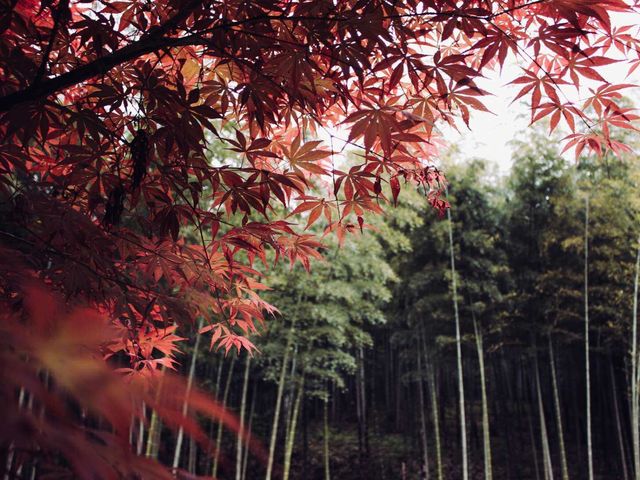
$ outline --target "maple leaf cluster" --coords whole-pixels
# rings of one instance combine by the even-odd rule
[[[122,350],[113,341],[118,332],[106,313],[91,305],[67,301],[42,282],[16,257],[0,265],[4,281],[0,303],[0,372],[3,427],[0,431],[0,442],[6,454],[5,461],[6,474],[12,478],[20,476],[21,471],[35,471],[35,463],[42,478],[70,478],[69,465],[75,474],[72,478],[144,478],[165,479],[182,478],[183,471],[172,472],[154,460],[136,455],[129,447],[131,426],[148,424],[144,409],[151,408],[170,428],[183,430],[204,448],[210,450],[209,439],[197,423],[196,413],[215,420],[241,437],[258,458],[265,456],[262,447],[249,437],[233,415],[204,392],[194,388],[181,378],[166,371],[162,375],[124,376],[103,360]],[[152,342],[142,340],[138,348],[174,349],[170,330],[145,337]],[[0,248],[1,255],[11,255],[6,249]],[[60,455],[68,464],[60,463]]]
[[[212,347],[253,349],[247,337],[276,309],[260,299],[260,269],[253,262],[270,263],[268,255],[309,266],[309,259],[319,257],[320,239],[304,230],[319,222],[338,238],[365,226],[365,215],[382,213],[384,204],[395,202],[404,183],[419,186],[435,209],[446,210],[445,179],[437,167],[435,141],[439,122],[468,124],[472,110],[485,110],[478,81],[487,69],[501,68],[510,57],[522,63],[522,75],[513,81],[531,104],[532,120],[549,117],[552,130],[562,121],[571,132],[566,147],[618,152],[628,148],[610,137],[610,126],[633,128],[634,113],[619,105],[625,84],[609,84],[598,71],[618,58],[631,59],[630,70],[640,65],[639,42],[632,26],[612,26],[610,12],[633,12],[637,5],[621,0],[403,0],[214,1],[176,0],[143,1],[3,0],[0,47],[0,240],[5,247],[19,253],[46,284],[70,298],[80,297],[103,310],[119,329],[110,346],[130,358],[131,372],[145,374],[175,364],[175,327],[206,319],[202,332],[212,332]],[[568,100],[563,88],[586,88],[589,94],[581,105]],[[223,144],[230,159],[212,159],[212,144]],[[357,161],[346,161],[343,149],[356,149]]]

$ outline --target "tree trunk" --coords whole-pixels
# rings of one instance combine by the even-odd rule
[[[360,391],[361,412],[362,428],[362,436],[365,456],[368,457],[369,455],[368,429],[367,422],[366,393],[366,381],[364,365],[364,354],[362,345],[360,345],[358,358],[360,375],[359,376],[359,383],[358,387]]]
[[[555,414],[558,432],[558,442],[560,453],[562,476],[562,480],[569,480],[568,464],[564,439],[564,432],[558,388],[555,361],[555,355],[551,336],[550,334],[548,339],[549,347],[549,352],[550,364],[552,383],[554,403]]]
[[[278,383],[275,409],[271,432],[267,468],[265,480],[271,480],[272,475],[279,421],[282,399],[285,386],[285,380],[290,351],[293,342],[294,324],[294,319],[292,319],[284,354]]]
[[[458,380],[459,407],[460,413],[460,427],[462,451],[462,476],[463,480],[469,480],[466,426],[465,404],[463,374],[460,322],[458,305],[457,290],[457,284],[454,253],[453,232],[453,228],[450,209],[447,209],[451,275],[451,287],[453,300],[455,324]]]
[[[162,427],[162,423],[157,414],[155,410],[153,410],[151,416],[148,432],[147,441],[145,451],[145,456],[153,459],[157,459],[158,455],[160,438]]]
[[[145,456],[148,458],[157,459],[158,455],[160,439],[162,430],[162,424],[155,410],[152,410],[152,412],[149,426],[146,446],[145,451]],[[159,398],[162,393],[163,382],[164,378],[164,369],[161,365],[161,369],[160,375],[162,375],[159,383],[158,390],[156,393],[156,398]]]
[[[255,381],[252,391],[252,396],[247,431],[249,436],[248,439],[250,439],[252,435],[252,428],[256,402],[257,394],[257,384]],[[245,447],[243,454],[242,476],[242,480],[246,480],[246,474],[248,462],[249,453],[249,449]]]
[[[328,410],[328,391],[327,393],[327,398],[323,402],[323,440],[324,462],[324,480],[330,480],[330,468],[329,445],[329,433]]]
[[[213,465],[212,470],[212,477],[216,478],[217,474],[219,458],[222,440],[223,428],[223,423],[218,421],[218,427],[216,437],[216,445],[214,455]],[[235,366],[236,357],[234,355],[231,360],[221,403],[222,410],[226,409],[228,396],[233,375],[234,366]]]
[[[12,472],[13,462],[15,454],[15,447],[12,441],[9,447],[5,464],[5,471],[4,480],[9,480],[13,477]],[[24,387],[21,387],[19,393],[18,402],[18,406],[20,410],[23,406],[25,401],[26,395],[26,391]]]
[[[478,354],[481,386],[482,414],[484,463],[485,471],[485,480],[492,480],[492,461],[489,418],[485,369],[482,332],[475,317],[472,309],[472,316],[477,350]]]
[[[247,437],[244,429],[245,421],[246,402],[249,379],[251,357],[247,351],[245,363],[240,410],[240,415],[239,424],[240,429],[237,436],[236,461],[236,469],[235,476],[236,480],[242,480],[242,475],[243,444],[247,439]]]
[[[615,418],[619,451],[624,480],[628,480],[629,478],[627,467],[627,462],[626,458],[622,427],[619,410],[617,389],[614,370],[611,355],[609,355],[609,362],[612,392],[612,399],[614,407],[614,412]]]
[[[218,360],[216,377],[215,382],[214,390],[213,392],[217,401],[220,401],[220,387],[222,375],[223,367],[225,363],[225,356],[217,355]],[[209,426],[208,438],[210,443],[207,451],[210,452],[214,436],[213,433],[216,423],[211,419]],[[204,466],[204,471],[207,472],[211,471],[213,456],[207,454]]]
[[[182,409],[182,416],[186,417],[188,410],[188,399],[193,382],[197,360],[201,336],[199,333],[203,325],[203,318],[201,317],[198,322],[195,341],[190,364],[186,389],[185,394],[185,398]],[[175,471],[178,468],[180,461],[182,445],[184,433],[183,427],[180,427],[178,431],[175,448],[172,466]]]
[[[295,381],[296,377],[298,353],[298,346],[293,344],[293,351],[290,359],[289,378],[283,394],[283,403],[282,408],[284,417],[285,431],[285,437],[288,432],[289,425],[291,424],[291,418],[293,411],[293,403],[295,402],[296,388]],[[286,438],[284,443],[286,446]]]
[[[539,370],[538,366],[537,351],[535,354],[535,367],[537,402],[539,415],[541,442],[542,446],[543,464],[544,476],[545,480],[553,480],[553,471],[550,453],[550,449],[543,402],[541,390]]]
[[[591,414],[591,398],[590,375],[589,340],[589,308],[588,285],[589,247],[588,241],[589,237],[589,196],[585,196],[585,218],[584,241],[584,311],[585,333],[585,366],[586,398],[587,449],[588,457],[588,476],[589,480],[594,480],[593,456],[592,441]]]
[[[536,444],[533,426],[532,415],[527,415],[528,419],[530,436],[531,450],[533,455],[534,463],[535,480],[540,480],[538,461],[538,457]]]
[[[284,462],[283,480],[288,480],[290,471],[292,455],[298,418],[301,404],[304,396],[305,373],[303,372],[299,382],[297,394],[294,403],[292,413],[290,419],[290,423],[287,428]]]
[[[196,466],[197,460],[197,444],[193,437],[189,437],[189,445],[188,464],[187,469],[190,475],[195,475]]]
[[[144,425],[146,417],[146,406],[144,402],[142,402],[141,409],[141,416],[138,422],[138,434],[136,446],[136,453],[138,456],[142,455],[143,446],[144,444],[144,437],[145,427]]]
[[[422,478],[429,480],[429,457],[428,452],[427,429],[425,413],[425,404],[423,388],[422,352],[420,346],[420,338],[418,338],[417,347],[417,365],[418,371],[417,380],[417,384],[419,399],[420,421],[420,432],[422,444],[423,458],[423,467],[424,476]]]
[[[637,252],[635,270],[633,307],[632,316],[632,346],[631,355],[632,371],[630,385],[631,383],[631,423],[633,454],[634,471],[636,480],[640,480],[640,414],[639,409],[640,405],[639,394],[638,390],[640,374],[638,366],[638,348],[637,344],[638,326],[638,298],[640,274],[640,237]]]
[[[429,387],[432,413],[433,424],[436,454],[436,470],[438,480],[444,480],[442,458],[441,440],[438,401],[436,387],[434,366],[428,354],[426,342],[424,334],[423,333],[422,340],[423,348],[425,357],[425,361],[428,374]]]

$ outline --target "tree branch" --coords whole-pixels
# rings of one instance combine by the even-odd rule
[[[20,104],[31,101],[35,101],[104,73],[121,64],[161,49],[178,46],[207,44],[203,41],[202,34],[214,32],[214,30],[231,28],[249,23],[264,21],[333,21],[338,22],[351,20],[346,17],[286,16],[273,16],[267,15],[249,18],[232,22],[225,22],[201,32],[181,38],[164,36],[186,19],[201,2],[192,0],[161,26],[153,28],[139,40],[102,57],[63,74],[45,81],[37,82],[22,90],[17,91],[0,98],[0,112],[6,112]],[[489,20],[499,14],[509,14],[516,10],[540,3],[544,3],[549,0],[532,0],[531,2],[487,16],[466,15],[462,12],[455,11],[439,12],[428,12],[416,14],[389,15],[384,18],[400,18],[418,16],[437,16],[468,17]]]
[[[180,39],[165,37],[165,35],[170,32],[186,19],[201,2],[195,0],[191,0],[176,12],[177,13],[160,26],[153,28],[139,40],[109,54],[51,79],[34,82],[28,87],[0,98],[0,112],[5,112],[20,104],[45,98],[54,93],[87,80],[97,75],[105,73],[116,66],[162,48],[172,46],[172,42]]]

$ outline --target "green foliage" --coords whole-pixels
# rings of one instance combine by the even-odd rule
[[[386,319],[382,307],[392,297],[388,285],[395,277],[393,270],[383,259],[384,252],[379,235],[366,231],[357,237],[351,237],[339,248],[328,239],[324,260],[313,262],[311,275],[298,266],[292,269],[278,268],[269,273],[266,282],[272,290],[265,296],[269,302],[278,305],[282,316],[278,321],[270,323],[269,332],[263,339],[259,339],[257,345],[262,353],[260,360],[265,366],[265,378],[275,379],[287,344],[288,336],[293,335],[290,347],[295,352],[297,373],[304,373],[306,380],[305,387],[308,396],[326,398],[329,384],[343,390],[346,377],[353,374],[356,368],[355,348],[372,346],[372,339],[366,329],[372,325],[384,323]]]

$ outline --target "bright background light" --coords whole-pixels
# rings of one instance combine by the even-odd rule
[[[530,96],[525,94],[524,99],[511,103],[522,85],[508,85],[507,82],[523,74],[513,57],[510,57],[502,72],[496,71],[486,72],[487,78],[477,81],[479,87],[494,94],[480,99],[492,113],[471,111],[470,130],[460,122],[458,131],[441,123],[439,130],[447,142],[458,147],[458,154],[463,158],[481,158],[490,162],[490,167],[496,175],[501,176],[509,172],[512,161],[512,148],[509,144],[517,135],[529,126],[531,114],[530,107],[527,101]],[[639,84],[639,69],[627,78],[629,66],[626,62],[619,62],[597,70],[611,83],[628,83]],[[613,14],[612,25],[635,25],[640,27],[640,14]],[[580,104],[576,90],[568,86],[561,86],[561,91],[567,98]],[[622,93],[637,104],[638,88],[622,90]],[[584,81],[584,86],[588,88],[594,82]],[[573,153],[568,151],[567,158],[573,160]],[[522,64],[528,64],[527,60],[522,60]]]

